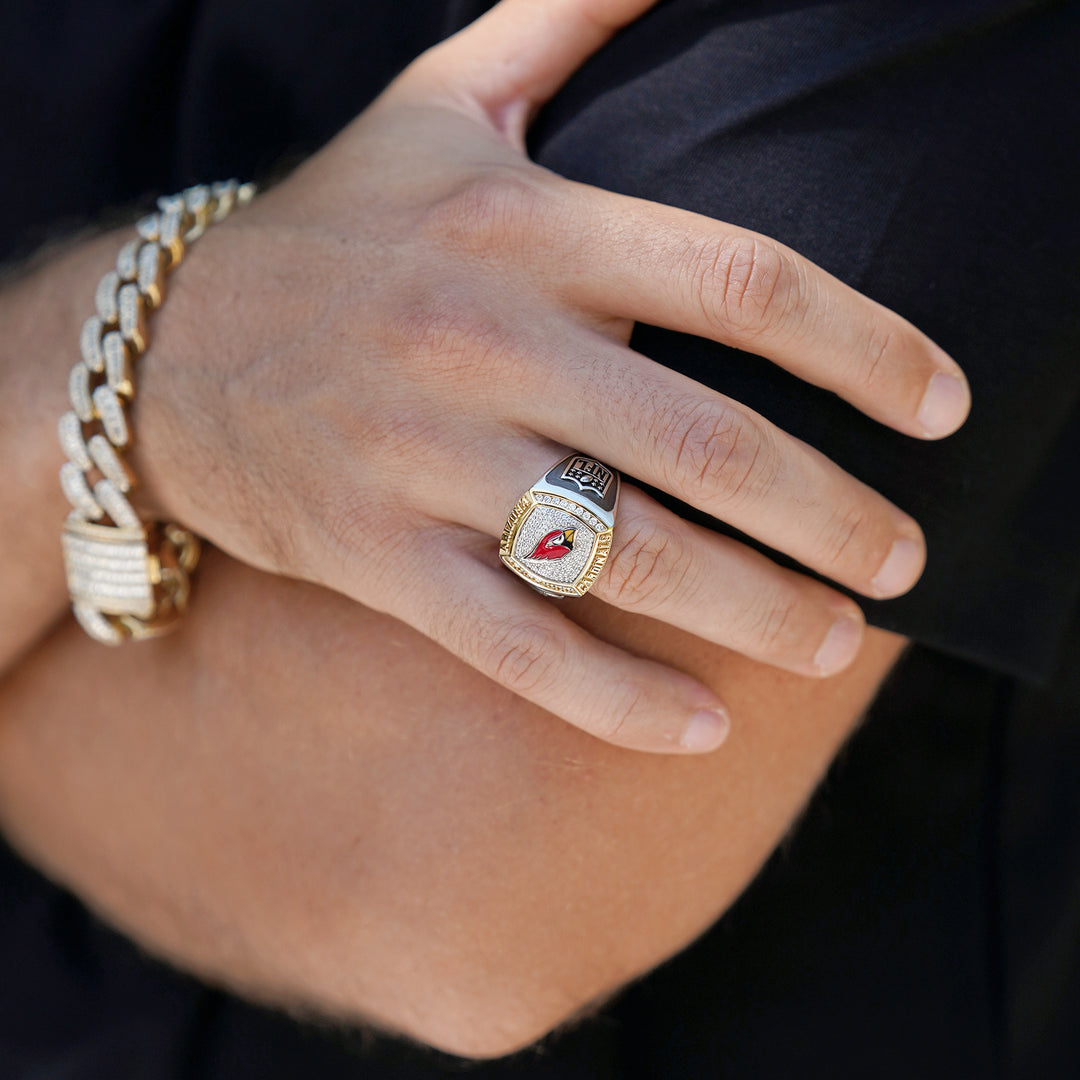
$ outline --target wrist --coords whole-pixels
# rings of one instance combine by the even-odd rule
[[[169,276],[165,300],[152,317],[152,343],[139,362],[137,394],[129,407],[133,439],[128,459],[139,481],[130,496],[140,515],[161,521],[197,522],[199,477],[204,463],[203,451],[211,445],[210,433],[203,428],[213,412],[212,397],[222,392],[222,386],[205,377],[208,370],[223,370],[223,365],[196,363],[195,358],[215,355],[225,347],[217,314],[229,287],[228,235],[234,223],[228,222],[209,231]]]

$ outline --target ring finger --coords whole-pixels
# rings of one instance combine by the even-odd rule
[[[649,616],[766,663],[804,675],[825,676],[840,670],[854,658],[862,638],[863,618],[855,602],[819,582],[778,566],[747,546],[681,519],[632,486],[623,485],[611,548],[605,566],[592,589],[593,596],[620,608]],[[456,508],[455,519],[492,536],[500,535],[508,513],[523,492],[522,479],[531,469],[534,480],[548,470],[561,450],[527,439],[517,439],[505,451],[492,455],[484,476],[495,485],[496,493]]]

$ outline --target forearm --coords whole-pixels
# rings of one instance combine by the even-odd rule
[[[366,1017],[457,1052],[488,1055],[535,1038],[596,996],[610,992],[688,943],[740,893],[791,823],[899,651],[900,640],[873,632],[852,669],[824,683],[773,672],[655,623],[583,605],[596,631],[647,655],[674,662],[729,695],[737,723],[722,751],[694,761],[631,753],[603,744],[509,695],[400,623],[313,588],[260,575],[214,556],[207,564],[196,608],[179,635],[132,650],[105,652],[67,630],[42,649],[1,690],[0,819],[22,849],[142,941],[208,976],[272,1001],[298,1000],[339,1015]]]
[[[94,290],[99,277],[110,267],[122,240],[111,234],[100,236],[63,251],[0,289],[0,391],[4,405],[0,415],[0,463],[5,479],[0,508],[0,674],[64,612],[66,597],[60,549],[60,528],[70,507],[59,486],[58,471],[64,459],[57,440],[57,421],[69,407],[66,390],[68,373],[79,357],[78,344],[81,324],[93,311]]]

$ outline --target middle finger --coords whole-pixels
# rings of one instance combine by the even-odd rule
[[[577,354],[558,370],[560,394],[519,395],[512,404],[517,423],[590,455],[729,524],[833,580],[871,597],[882,598],[900,595],[916,582],[925,563],[925,545],[918,523],[868,486],[853,478],[819,452],[786,433],[750,409],[593,332],[589,341],[579,334],[562,347]]]

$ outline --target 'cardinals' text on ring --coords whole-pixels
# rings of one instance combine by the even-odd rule
[[[556,464],[521,497],[511,512],[504,528],[500,548],[500,558],[513,572],[545,595],[556,597],[584,595],[599,575],[610,550],[620,485],[619,473],[584,454],[573,453]]]

